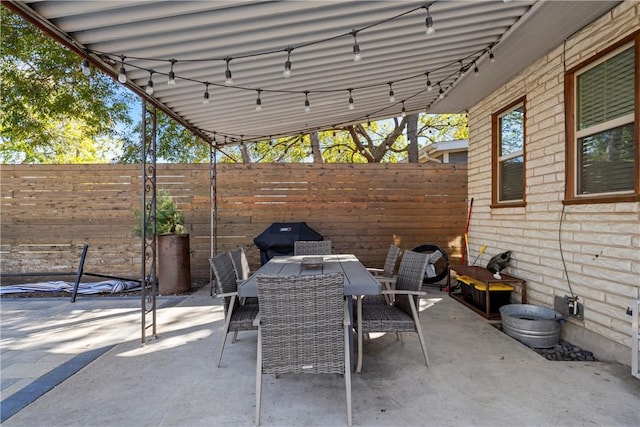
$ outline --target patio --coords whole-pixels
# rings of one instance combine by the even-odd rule
[[[4,384],[20,374],[31,393],[38,393],[55,372],[63,382],[3,422],[5,426],[136,425],[180,426],[253,425],[255,380],[256,332],[242,332],[237,343],[227,345],[222,367],[215,369],[215,355],[221,338],[223,311],[219,300],[210,298],[206,285],[187,297],[161,298],[159,314],[161,337],[141,347],[139,340],[138,298],[81,298],[73,305],[66,299],[48,299],[44,310],[42,300],[2,299],[3,417],[8,403],[19,403],[18,385]],[[428,288],[429,298],[422,301],[422,321],[430,352],[431,368],[425,368],[416,336],[407,336],[403,345],[389,335],[365,341],[365,362],[363,372],[352,376],[354,425],[528,426],[637,425],[640,421],[640,383],[630,375],[628,366],[602,362],[550,362],[493,327],[490,323],[443,293]],[[264,377],[262,405],[262,425],[346,425],[343,379],[337,376],[300,376]],[[23,379],[30,372],[42,373],[31,382]],[[74,336],[85,337],[71,345],[62,345]],[[22,319],[10,325],[4,316]],[[50,362],[46,370],[42,368],[46,356]],[[49,326],[38,330],[46,318]],[[65,380],[63,372],[74,373]]]
[[[551,307],[554,297],[575,293],[566,271],[572,272],[576,294],[585,304],[584,320],[572,320],[570,339],[597,340],[606,357],[628,361],[629,319],[624,310],[638,295],[638,183],[619,199],[570,200],[577,195],[571,172],[575,158],[566,159],[566,123],[572,123],[571,108],[564,105],[566,70],[584,69],[583,57],[593,63],[603,51],[639,43],[637,2],[492,2],[491,17],[504,8],[508,19],[490,39],[464,53],[447,54],[440,67],[414,46],[424,42],[425,13],[433,13],[441,45],[453,47],[460,28],[477,28],[462,20],[446,22],[448,2],[439,2],[411,18],[414,25],[394,25],[394,30],[374,37],[364,27],[402,10],[346,14],[339,26],[363,31],[347,33],[329,27],[327,37],[342,33],[344,45],[304,52],[302,38],[290,39],[291,27],[265,47],[250,37],[234,22],[234,36],[212,53],[208,37],[202,50],[217,63],[216,104],[204,112],[201,102],[211,69],[185,67],[192,58],[181,50],[191,39],[173,43],[174,34],[154,37],[164,26],[140,24],[149,17],[166,19],[183,28],[196,27],[190,19],[173,19],[172,11],[135,5],[141,22],[126,10],[106,11],[107,21],[94,21],[105,16],[99,9],[113,4],[81,3],[97,12],[62,8],[67,2],[17,2],[15,7],[59,39],[70,39],[71,48],[90,59],[92,66],[116,77],[121,66],[127,65],[127,86],[155,106],[175,105],[170,114],[177,119],[193,119],[193,132],[212,144],[248,142],[262,138],[397,115],[405,105],[408,113],[426,110],[433,112],[469,111],[471,176],[463,197],[477,202],[469,236],[476,253],[482,242],[494,250],[518,247],[517,272],[531,284],[533,301]],[[21,310],[16,301],[2,300],[2,425],[253,425],[256,334],[242,333],[239,342],[227,346],[224,366],[214,368],[222,327],[222,307],[204,288],[184,299],[170,299],[158,311],[160,338],[140,347],[139,299],[100,307],[90,297],[73,306],[65,298],[51,303],[47,310]],[[440,292],[431,291],[422,318],[432,364],[428,370],[422,363],[417,339],[409,336],[402,346],[390,335],[366,342],[365,371],[353,377],[353,425],[621,425],[640,425],[640,384],[624,365],[605,362],[550,362],[493,328],[488,322]],[[346,425],[342,378],[286,376],[263,384],[262,425]],[[497,209],[492,201],[492,115],[522,98],[532,125],[527,127],[527,201]],[[247,65],[244,56],[295,43],[294,72],[304,82],[291,93],[281,91],[283,50],[270,55],[269,76],[262,79],[264,67]],[[122,26],[113,34],[126,38],[105,41],[99,33],[127,15],[136,29],[152,29],[145,35]],[[162,83],[178,52],[179,91]],[[209,15],[227,19],[219,10],[194,11],[194,17],[219,30]],[[250,82],[245,88],[223,85],[224,61],[228,70],[230,59],[237,85]],[[356,33],[366,60],[353,67],[351,53]],[[265,112],[249,121],[233,119],[250,115],[263,91]],[[446,98],[437,100],[438,91],[429,91],[425,79],[444,85]],[[113,46],[131,39],[160,46]],[[350,7],[377,7],[377,2],[343,2]],[[342,53],[339,69],[322,59]],[[153,96],[144,93],[152,76],[157,82]],[[484,17],[471,10],[477,2],[464,2],[469,16]],[[391,84],[399,97],[392,105],[387,98]],[[352,89],[359,109],[346,108]],[[296,25],[303,29],[310,21],[294,14]],[[301,108],[310,92],[313,114]],[[273,13],[269,18],[283,29],[281,17]],[[363,80],[358,76],[384,75],[385,79]],[[532,3],[527,19],[519,8]],[[419,28],[411,33],[395,33],[395,29]],[[637,96],[634,111],[636,136],[638,127]],[[476,24],[487,30],[495,26],[489,21]],[[249,27],[264,15],[258,14],[246,22]],[[474,63],[483,73],[466,73]],[[571,264],[566,270],[562,242]],[[228,111],[229,122],[215,122]],[[87,22],[102,22],[94,28],[85,28]],[[491,70],[491,54],[500,62]],[[19,227],[6,227],[21,238]],[[333,93],[320,92],[330,82]],[[192,7],[204,7],[205,2],[191,2]],[[635,138],[635,169],[639,144]],[[89,313],[95,316],[85,320],[78,316]],[[402,2],[386,2],[392,9]],[[9,417],[9,403],[17,412]],[[237,227],[247,235],[245,223]],[[523,47],[540,47],[533,53]],[[6,206],[15,201],[5,196]]]
[[[572,319],[567,339],[590,348],[598,345],[598,357],[630,364],[628,307],[637,299],[639,182],[637,174],[638,139],[626,142],[635,154],[629,157],[626,188],[611,197],[607,191],[592,193],[580,188],[574,174],[579,167],[574,112],[576,76],[608,55],[639,46],[638,20],[640,10],[635,1],[419,2],[220,2],[78,3],[25,1],[3,2],[87,60],[91,67],[116,78],[152,105],[164,110],[212,145],[250,143],[264,138],[329,129],[339,125],[420,112],[469,112],[469,182],[464,198],[476,201],[468,235],[472,253],[485,244],[494,253],[507,249],[516,250],[516,273],[530,284],[532,302],[552,307],[556,297],[579,298],[585,309],[581,319]],[[500,183],[494,147],[493,117],[521,104],[526,110],[526,135],[521,196],[499,200],[495,186]],[[626,110],[625,122],[638,134],[637,96]],[[54,248],[75,243],[55,235]],[[293,78],[283,77],[291,52]],[[43,245],[43,241],[16,243],[13,247]],[[215,90],[215,102],[203,104],[209,97],[208,89]],[[247,233],[242,223],[229,234]],[[12,196],[3,198],[4,207],[13,203]],[[626,79],[637,91],[638,79]],[[6,228],[23,237],[17,226]],[[354,54],[362,47],[362,62]],[[346,100],[354,96],[357,109]],[[173,85],[174,64],[178,89]]]

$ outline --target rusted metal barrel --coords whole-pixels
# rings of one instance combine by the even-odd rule
[[[158,271],[159,293],[162,295],[179,294],[189,292],[191,288],[190,257],[189,244],[189,235],[164,234],[158,236]]]

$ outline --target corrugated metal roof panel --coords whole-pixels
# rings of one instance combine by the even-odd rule
[[[342,124],[399,116],[403,105],[407,112],[458,112],[467,109],[573,32],[612,8],[618,1],[449,1],[397,1],[110,1],[106,2],[44,1],[13,2],[15,8],[57,32],[116,76],[123,56],[129,85],[142,94],[152,71],[155,103],[206,137],[252,140],[331,128]],[[481,67],[481,77],[458,76],[461,67],[473,71],[474,61]],[[291,48],[291,78],[282,77],[287,48]],[[427,12],[427,6],[437,32],[427,37],[425,23]],[[361,62],[353,62],[354,29],[362,56]],[[177,82],[174,87],[166,84],[172,59]],[[225,86],[226,57],[233,76],[233,86]],[[489,47],[501,58],[499,64],[489,64],[487,59]],[[210,105],[203,105],[202,100],[208,82]],[[311,113],[304,112],[305,90],[311,105]],[[395,102],[389,103],[389,82],[395,93]],[[255,111],[258,92],[262,102],[262,112]],[[356,108],[348,109],[349,88]],[[438,100],[439,87],[448,93],[444,99]],[[427,91],[427,79],[434,83],[434,90]]]

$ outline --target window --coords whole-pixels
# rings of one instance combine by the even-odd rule
[[[639,200],[638,153],[638,74],[638,33],[568,72],[565,77],[567,116],[567,188],[564,203],[614,202]]]
[[[524,206],[525,172],[525,97],[492,115],[492,174],[493,178],[492,207],[503,207]]]

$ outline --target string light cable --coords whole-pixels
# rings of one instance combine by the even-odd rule
[[[382,20],[338,35],[297,45],[292,45],[284,49],[276,49],[242,55],[226,56],[222,58],[209,58],[191,59],[185,58],[175,59],[138,57],[91,50],[86,50],[87,55],[91,54],[104,58],[119,58],[120,66],[118,74],[118,81],[124,84],[128,81],[125,66],[149,72],[149,79],[145,91],[150,97],[153,93],[153,74],[166,75],[168,86],[174,86],[177,78],[182,80],[204,84],[205,90],[202,103],[209,103],[209,86],[227,87],[238,90],[257,92],[256,107],[257,112],[262,109],[261,93],[305,94],[305,112],[311,112],[309,95],[316,93],[337,93],[347,90],[349,94],[349,109],[355,109],[352,91],[388,86],[389,92],[389,105],[374,112],[370,111],[363,113],[362,119],[384,112],[397,105],[393,88],[393,84],[426,77],[426,89],[429,93],[436,84],[439,88],[438,96],[428,104],[429,108],[436,100],[444,98],[444,93],[456,83],[456,77],[448,84],[451,75],[446,76],[438,81],[432,82],[430,77],[436,73],[458,64],[457,77],[463,76],[465,71],[473,67],[474,73],[478,75],[478,68],[477,63],[484,55],[488,55],[490,63],[495,60],[493,49],[497,42],[493,42],[486,47],[464,57],[425,72],[390,81],[369,84],[349,88],[292,90],[260,88],[234,85],[230,64],[233,59],[249,58],[264,55],[270,55],[285,52],[287,56],[284,66],[283,76],[287,78],[291,76],[291,53],[296,50],[345,37],[353,37],[353,45],[354,61],[358,61],[357,57],[362,54],[356,37],[359,33],[380,25],[393,21],[422,9],[426,10],[427,14],[426,22],[428,29],[433,27],[433,18],[429,8],[438,1],[435,0]],[[201,62],[214,62],[223,60],[226,64],[224,85],[212,82],[207,82],[176,75],[174,68],[176,63]],[[169,69],[166,73],[152,69],[136,66],[134,61],[162,62],[169,64]],[[265,137],[263,135],[244,135],[253,140]],[[421,90],[417,93],[403,99],[402,103],[425,91]],[[211,135],[214,131],[203,130]],[[84,60],[82,70],[85,74]],[[215,131],[222,136],[223,132]],[[231,138],[235,135],[228,134]]]

